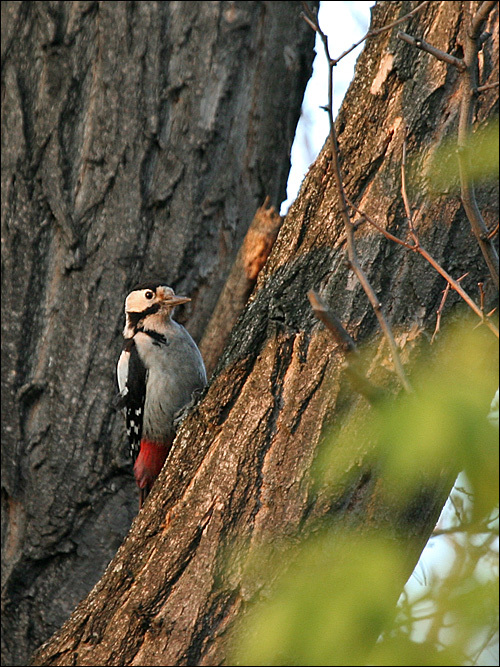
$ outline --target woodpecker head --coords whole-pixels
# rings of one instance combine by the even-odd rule
[[[139,328],[143,326],[146,319],[152,326],[156,322],[170,320],[174,307],[192,300],[187,297],[175,295],[174,290],[168,286],[158,281],[150,281],[138,285],[130,292],[125,301],[125,306],[126,322],[124,332],[125,339],[133,336]]]

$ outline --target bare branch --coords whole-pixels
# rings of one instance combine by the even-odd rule
[[[346,355],[346,362],[345,369],[351,383],[356,391],[362,395],[373,405],[377,403],[387,395],[384,390],[370,382],[358,367],[359,355],[358,349],[355,342],[343,326],[337,316],[328,309],[326,305],[315,291],[309,290],[307,294],[314,313],[317,318],[324,323]]]
[[[406,137],[403,141],[402,151],[401,174],[401,191],[410,233],[414,242],[414,249],[420,246],[420,244],[415,230],[414,223],[406,187]]]
[[[484,283],[482,282],[478,282],[478,286],[480,295],[480,308],[483,313],[483,317],[484,315],[484,307],[485,293],[483,287],[484,289]]]
[[[462,202],[473,231],[484,257],[495,285],[499,289],[499,260],[497,252],[488,235],[488,230],[476,201],[474,185],[471,174],[469,142],[472,132],[472,125],[476,101],[476,93],[479,82],[478,64],[479,38],[482,25],[497,2],[483,2],[478,11],[471,21],[471,29],[464,41],[464,61],[467,67],[462,76],[461,101],[458,132],[458,158],[460,177]]]
[[[417,252],[429,262],[433,267],[450,285],[462,298],[478,316],[487,327],[494,333],[497,338],[499,337],[499,331],[489,318],[490,314],[485,315],[470,296],[462,288],[457,280],[453,279],[429,253],[421,246],[419,242],[415,245],[409,244],[394,236],[375,222],[372,218],[349,201],[349,203],[367,222],[378,230],[387,238],[396,242],[409,250]]]
[[[442,51],[422,40],[399,31],[397,36],[404,41],[416,47],[429,53],[438,59],[456,67],[462,74],[462,91],[458,135],[458,157],[461,187],[462,202],[473,231],[484,257],[495,285],[499,288],[499,263],[497,251],[488,236],[488,231],[476,201],[470,166],[469,141],[477,93],[481,88],[485,90],[496,85],[491,83],[485,87],[478,86],[478,54],[480,46],[480,35],[483,24],[497,2],[483,2],[478,11],[471,21],[471,28],[465,39],[464,59],[459,59]]]
[[[439,310],[433,340],[439,330],[441,314],[450,287],[454,289],[494,334],[498,337],[500,333],[481,307],[476,304],[463,289],[420,244],[415,229],[406,187],[406,141],[403,145],[402,176],[402,194],[406,215],[413,244],[402,241],[380,226],[351,202],[345,194],[340,166],[338,145],[332,109],[333,69],[337,62],[367,38],[389,29],[410,17],[427,3],[422,3],[414,10],[400,20],[378,30],[369,32],[358,42],[336,59],[331,58],[327,37],[320,27],[316,15],[304,1],[304,19],[320,35],[329,66],[328,91],[329,103],[326,109],[329,118],[330,130],[330,141],[333,171],[339,198],[340,212],[344,225],[350,266],[355,273],[368,297],[390,346],[396,369],[406,390],[410,390],[390,328],[382,312],[381,305],[366,275],[359,264],[354,241],[354,227],[347,208],[347,203],[389,239],[422,255],[447,282],[447,287]],[[463,166],[465,161],[460,155],[464,151],[459,150],[459,159],[461,166],[462,196],[465,209],[494,279],[498,286],[498,257],[496,257],[496,275],[494,270],[496,252],[490,240],[496,231],[489,233],[478,209],[470,179],[462,177],[468,172]],[[470,65],[467,58],[459,59],[434,47],[423,40],[410,36],[403,32],[398,32],[399,38],[431,54],[435,57],[454,66],[462,73],[470,72]],[[484,2],[472,22],[472,38],[477,42],[481,28],[495,2]],[[471,102],[472,92],[478,89],[476,77],[476,86],[469,81],[469,94],[462,93],[461,126],[465,117],[470,118],[470,122],[465,128],[467,134],[471,119],[471,110],[464,100]],[[461,142],[461,133],[459,128],[459,146],[466,150],[465,141]],[[474,63],[477,69],[477,46],[475,42]]]
[[[340,213],[345,229],[349,262],[369,300],[388,343],[396,372],[405,390],[411,392],[412,388],[406,376],[399,354],[398,348],[388,322],[384,315],[378,298],[359,262],[355,246],[354,233],[355,229],[349,214],[340,166],[338,144],[333,115],[333,68],[335,64],[330,55],[327,37],[320,27],[316,17],[311,11],[307,3],[303,3],[309,19],[315,24],[315,28],[322,41],[329,66],[328,81],[328,114],[330,129],[329,137],[331,150],[333,171],[340,207]]]
[[[446,287],[443,292],[443,296],[439,307],[436,313],[437,317],[436,318],[436,323],[435,330],[431,339],[431,344],[433,343],[436,337],[440,330],[440,326],[442,314],[447,297],[449,293],[451,285],[448,281]],[[458,283],[464,279],[464,278],[470,274],[467,272],[457,280]]]
[[[447,280],[455,291],[457,291],[462,298],[490,330],[494,333],[497,338],[499,337],[499,332],[497,328],[485,314],[481,312],[481,310],[470,296],[465,291],[440,265],[420,244],[415,250],[431,264],[435,270]]]
[[[485,84],[476,88],[475,91],[477,93],[481,93],[494,88],[498,87],[500,82],[496,81],[489,84]]]
[[[494,236],[498,234],[500,226],[500,223],[497,223],[497,224],[493,230],[488,234],[488,239],[490,239],[494,238]]]
[[[494,644],[495,638],[498,633],[498,624],[494,624],[489,628],[489,632],[485,634],[483,639],[479,646],[476,649],[474,657],[470,657],[471,665],[477,665],[480,658],[482,654],[490,645],[495,645],[497,642]]]
[[[317,24],[315,24],[313,20],[309,18],[310,17],[306,14],[302,14],[301,16],[310,27],[316,32],[317,32]]]
[[[313,290],[309,290],[307,294],[309,300],[315,316],[322,321],[332,334],[337,342],[344,352],[349,353],[358,353],[356,343],[345,329],[336,315],[330,312],[317,293]]]
[[[469,36],[473,41],[479,39],[483,23],[487,20],[489,14],[497,3],[496,0],[490,0],[482,3],[473,19],[471,23],[471,30]]]
[[[428,0],[426,0],[418,5],[415,9],[399,19],[387,25],[377,29],[369,31],[357,42],[345,51],[337,58],[332,61],[332,65],[334,66],[341,60],[350,53],[368,38],[376,36],[391,29],[396,26],[406,21],[428,4]]]
[[[354,204],[350,199],[346,197],[346,199],[350,206],[362,217],[363,221],[365,221],[375,228],[380,232],[388,239],[410,250],[415,250],[415,246],[400,239],[389,232],[384,228],[379,225],[376,221],[365,213]]]
[[[498,536],[499,534],[499,528],[489,526],[486,522],[482,524],[465,523],[447,528],[434,529],[431,538],[440,536],[466,532],[474,535],[486,533]]]
[[[404,139],[402,152],[401,175],[401,190],[407,219],[408,219],[409,230],[415,244],[410,248],[423,256],[448,282],[462,297],[480,318],[482,323],[486,323],[489,328],[498,336],[498,330],[485,315],[483,305],[483,298],[481,300],[481,305],[479,308],[474,302],[458,284],[459,281],[450,281],[448,275],[437,262],[421,245],[415,230],[413,218],[407,194],[406,185],[406,139]],[[433,339],[439,329],[440,315],[436,324],[436,329],[433,336]],[[482,288],[481,290],[481,297],[483,297]],[[460,280],[464,278],[464,275]]]
[[[448,294],[450,290],[450,285],[448,282],[444,291],[443,292],[443,296],[441,300],[440,306],[436,312],[436,323],[434,332],[431,339],[431,344],[433,343],[436,337],[440,330],[441,317]]]
[[[429,53],[438,59],[451,65],[452,65],[462,72],[466,70],[466,65],[464,61],[449,54],[431,45],[420,38],[416,38],[401,31],[398,31],[397,36],[400,39],[419,49]]]

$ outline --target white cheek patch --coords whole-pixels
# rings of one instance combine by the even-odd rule
[[[147,300],[145,296],[145,290],[138,290],[130,293],[126,299],[125,304],[125,312],[141,312],[150,305],[154,302],[154,299]]]

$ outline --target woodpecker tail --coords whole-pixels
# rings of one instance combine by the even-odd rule
[[[134,471],[136,482],[139,488],[139,509],[141,509],[164,463],[173,441],[165,442],[157,442],[141,439],[140,451],[134,465]]]

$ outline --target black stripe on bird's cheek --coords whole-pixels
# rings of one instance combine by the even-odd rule
[[[136,329],[139,322],[143,319],[149,315],[154,314],[160,309],[160,304],[156,303],[150,306],[143,311],[139,312],[127,312],[128,319],[132,327]]]

